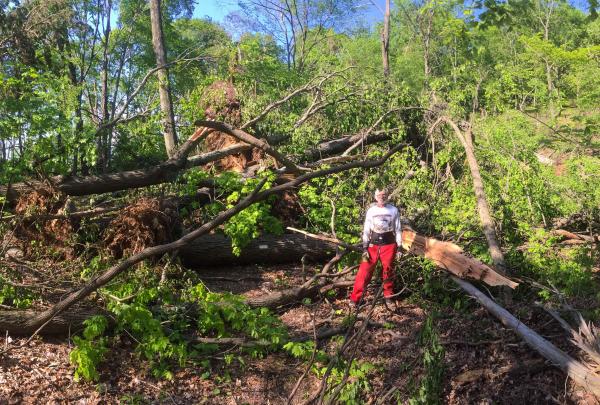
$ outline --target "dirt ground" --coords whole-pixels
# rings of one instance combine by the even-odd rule
[[[172,381],[155,379],[133,350],[133,343],[124,338],[112,348],[100,371],[101,379],[97,384],[75,382],[68,356],[71,345],[70,339],[45,339],[37,338],[26,347],[13,349],[6,357],[0,357],[0,404],[35,403],[65,403],[88,404],[110,403],[155,404],[285,404],[289,394],[306,368],[306,363],[282,353],[272,353],[258,359],[245,358],[245,366],[237,362],[225,367],[222,356],[236,349],[226,348],[210,358],[213,371],[210,376],[192,366],[176,369]],[[442,404],[599,404],[594,399],[566,378],[565,374],[551,365],[477,305],[473,304],[468,311],[443,310],[436,316],[435,327],[439,332],[441,343],[445,349]],[[384,403],[405,403],[414,392],[423,373],[422,352],[417,337],[427,316],[422,308],[406,300],[400,300],[393,312],[381,303],[376,305],[372,319],[373,323],[363,336],[356,360],[369,362],[377,366],[369,374],[370,388],[362,397],[359,403],[374,403],[386,393],[393,392]],[[302,280],[301,269],[288,266],[261,268],[255,266],[201,271],[205,284],[213,291],[230,291],[251,297],[299,284]],[[317,328],[338,326],[350,311],[343,292],[336,297],[316,301],[309,306],[290,306],[277,313],[293,334],[313,333],[313,319]],[[574,354],[559,326],[541,310],[519,311],[511,307],[513,313],[522,313],[522,321],[563,349]],[[318,389],[320,380],[309,372],[291,403],[302,404]],[[2,336],[0,346],[21,344],[24,340]],[[376,283],[368,290],[371,301]]]

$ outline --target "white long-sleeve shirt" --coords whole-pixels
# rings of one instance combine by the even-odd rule
[[[373,204],[367,211],[364,224],[362,237],[363,248],[369,247],[371,232],[379,233],[394,232],[397,245],[400,246],[402,242],[402,237],[401,222],[399,212],[397,208],[390,204],[386,204],[382,207],[377,206],[377,204]]]

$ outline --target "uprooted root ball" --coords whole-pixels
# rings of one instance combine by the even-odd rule
[[[105,246],[115,258],[119,258],[138,253],[148,247],[164,244],[174,239],[180,224],[176,209],[172,203],[162,202],[153,198],[143,198],[135,203],[124,208],[116,218],[112,220],[105,232],[104,241]]]
[[[74,254],[72,239],[79,223],[67,217],[61,218],[51,218],[57,216],[63,215],[73,210],[72,203],[63,195],[48,188],[40,188],[30,193],[21,195],[14,210],[20,219],[15,228],[14,234],[20,239],[35,241],[40,244],[52,247],[58,258],[72,258]],[[33,254],[34,245],[30,243],[24,245],[27,255]]]
[[[206,88],[203,93],[199,106],[203,111],[206,118],[212,120],[222,121],[235,127],[239,127],[241,123],[241,103],[237,96],[235,87],[230,83],[222,81],[217,81]],[[218,161],[216,165],[220,170],[232,170],[241,172],[249,165],[253,162],[260,160],[264,157],[261,151],[257,149],[252,150],[237,154],[227,156]],[[208,135],[204,142],[204,147],[206,151],[218,150],[239,143],[237,139],[227,134],[217,131]]]

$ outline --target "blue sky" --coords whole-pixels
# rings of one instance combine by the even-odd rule
[[[237,0],[196,0],[196,4],[193,17],[198,18],[204,18],[208,16],[214,21],[219,23],[223,23],[225,16],[229,13],[238,9]],[[373,5],[370,0],[363,0],[362,7],[365,12],[364,17],[371,27],[383,20],[383,16],[380,10]],[[587,0],[567,0],[570,4],[587,12]],[[382,10],[385,6],[385,0],[374,0]],[[392,0],[392,9],[394,6],[394,1]]]
[[[203,18],[207,16],[213,20],[217,22],[223,22],[224,17],[230,12],[237,9],[237,2],[229,0],[198,0],[196,4],[193,16],[197,18]]]
[[[237,2],[236,0],[197,0],[194,12],[193,17],[198,18],[210,17],[214,21],[222,23],[226,15],[230,12],[238,9]],[[366,17],[370,22],[375,23],[382,21],[383,16],[377,8],[370,3],[370,0],[364,0],[363,6],[366,13]],[[382,9],[385,7],[385,0],[376,0]]]

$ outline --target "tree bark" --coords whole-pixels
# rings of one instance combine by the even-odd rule
[[[472,134],[470,126],[463,132],[452,120],[447,117],[443,117],[443,120],[447,122],[454,130],[465,151],[473,183],[474,191],[477,203],[477,208],[483,230],[494,266],[503,274],[508,274],[508,270],[497,238],[489,206],[485,192],[480,170],[474,151],[472,140]]]
[[[328,242],[323,242],[295,234],[287,234],[279,236],[273,235],[263,235],[251,241],[247,246],[243,247],[240,256],[235,256],[232,252],[231,238],[216,233],[198,238],[180,250],[179,254],[186,266],[191,267],[206,267],[251,264],[271,264],[300,262],[304,256],[312,261],[321,261],[335,254],[335,244]]]
[[[363,138],[363,134],[356,134],[354,135],[348,136],[321,143],[315,147],[306,151],[303,157],[303,161],[315,161],[328,156],[343,152],[354,144]],[[388,131],[376,131],[369,135],[364,140],[363,145],[367,145],[385,141],[392,139],[392,134],[388,133]]]
[[[382,28],[381,37],[382,53],[383,71],[384,79],[388,78],[390,73],[389,64],[389,33],[390,29],[389,25],[390,19],[390,0],[386,0],[386,5],[384,17],[384,24]]]
[[[161,109],[163,116],[163,127],[165,146],[168,157],[172,157],[176,150],[177,140],[174,114],[172,104],[167,63],[166,50],[163,33],[162,25],[161,0],[150,0],[150,10],[153,48],[156,58],[157,67],[162,67],[157,73],[159,84],[159,92]]]
[[[593,371],[578,361],[574,359],[522,323],[505,309],[493,301],[472,285],[466,281],[453,277],[454,282],[458,284],[462,289],[474,298],[493,315],[500,320],[502,324],[516,332],[528,345],[566,373],[579,385],[589,392],[600,398],[600,376],[596,375]]]
[[[318,284],[307,287],[296,287],[276,292],[263,296],[245,299],[245,303],[250,306],[257,308],[261,307],[274,308],[300,301],[305,298],[309,297],[313,297],[319,293],[324,293],[330,290],[338,288],[350,287],[354,284],[353,280],[346,280],[328,284]]]
[[[95,315],[105,315],[106,313],[99,309],[78,309],[55,316],[51,321],[44,329],[44,335],[64,335],[70,331],[74,333],[78,332],[82,327],[83,321]],[[25,336],[33,334],[36,328],[26,324],[27,321],[40,313],[29,310],[7,310],[5,311],[0,311],[0,332],[3,336],[6,333],[11,336]]]
[[[56,176],[49,178],[55,189],[67,195],[76,196],[105,193],[160,184],[174,180],[179,172],[185,168],[203,165],[220,159],[225,156],[250,149],[250,145],[242,144],[236,144],[222,150],[210,152],[189,158],[185,161],[169,160],[157,166],[150,168],[93,176]],[[33,181],[13,184],[9,187],[0,185],[0,195],[6,195],[8,201],[15,202],[22,194],[26,194],[45,186],[44,182]]]
[[[106,27],[104,31],[102,69],[101,78],[101,119],[98,126],[103,129],[97,133],[97,160],[96,165],[99,172],[104,173],[108,170],[108,157],[111,146],[109,142],[109,133],[113,129],[104,125],[110,120],[109,111],[109,94],[108,90],[109,72],[109,46],[111,30],[111,20],[112,0],[108,0],[107,5]]]

